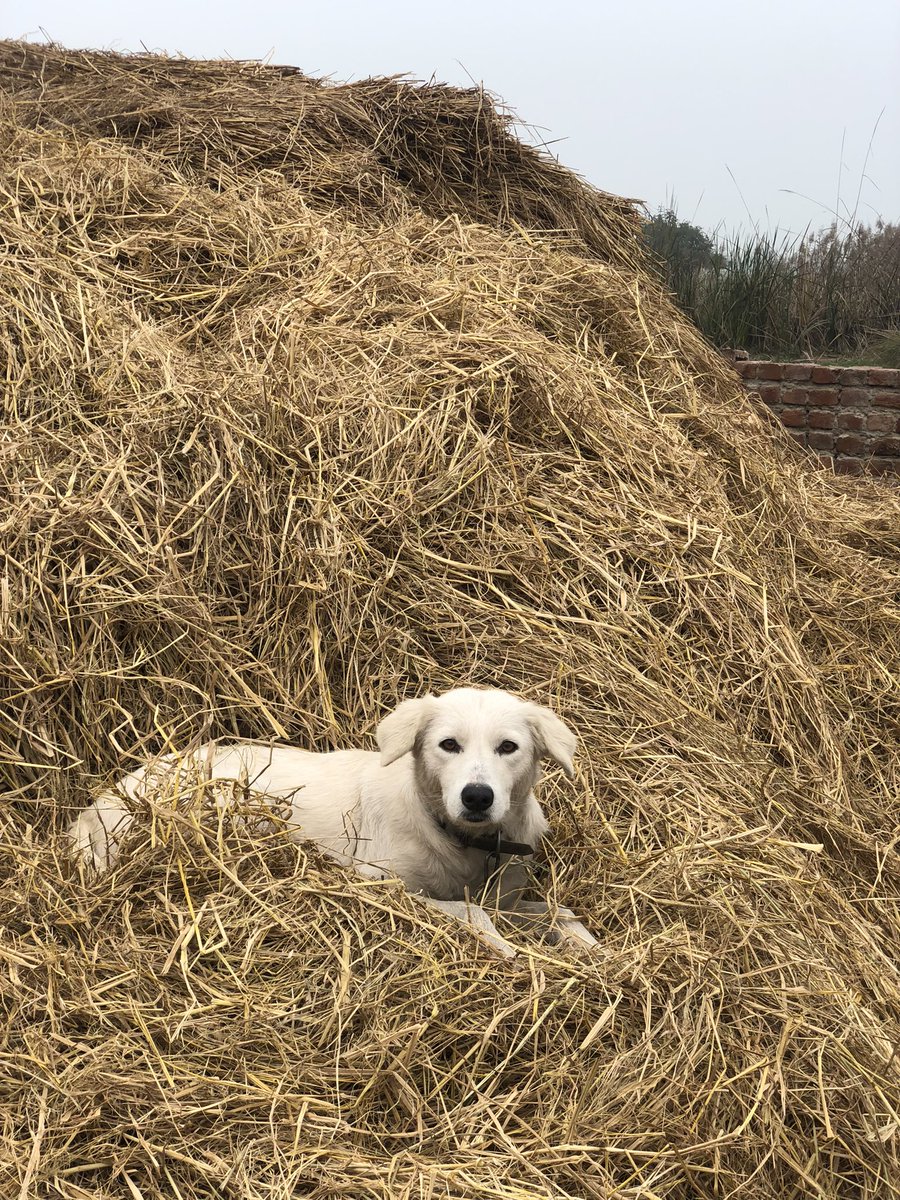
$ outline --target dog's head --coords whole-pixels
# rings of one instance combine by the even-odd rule
[[[504,691],[466,688],[404,702],[380,723],[376,733],[383,767],[412,752],[418,792],[438,820],[465,830],[486,833],[498,828],[508,816],[522,810],[539,775],[539,761],[544,756],[560,764],[571,779],[577,738],[551,710],[519,699]]]

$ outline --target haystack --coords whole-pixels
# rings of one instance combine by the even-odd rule
[[[25,1198],[576,1198],[849,1197],[900,1196],[900,862],[897,851],[900,744],[900,502],[887,488],[837,480],[808,460],[746,399],[735,376],[676,311],[642,265],[631,204],[596,191],[520,140],[484,93],[387,79],[334,87],[281,67],[80,53],[9,43],[0,46],[0,286],[3,387],[0,612],[2,781],[0,1195]],[[498,962],[464,930],[424,914],[397,884],[362,882],[282,837],[156,815],[118,871],[100,880],[79,876],[58,834],[69,813],[125,764],[204,734],[279,737],[321,748],[372,741],[373,724],[397,698],[460,683],[499,685],[555,706],[581,735],[578,781],[543,785],[554,829],[547,889],[585,918],[601,945],[585,957],[522,941],[518,958]]]

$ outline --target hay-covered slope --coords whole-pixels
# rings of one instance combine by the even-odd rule
[[[801,458],[782,431],[754,412],[731,372],[682,319],[640,265],[632,210],[517,142],[483,94],[385,79],[332,87],[279,67],[81,54],[0,43],[0,379],[0,771],[5,862],[0,890],[0,1193],[25,1197],[492,1197],[887,1197],[899,1194],[900,866],[896,852],[900,748],[900,503],[888,489],[836,481]],[[591,960],[535,949],[497,963],[459,928],[430,924],[396,885],[363,883],[285,843],[161,822],[111,878],[79,880],[60,847],[58,829],[95,786],[145,753],[207,733],[289,738],[307,745],[369,744],[376,719],[400,697],[463,682],[504,686],[556,706],[582,737],[577,784],[544,783],[554,830],[551,888],[579,909],[602,943]]]

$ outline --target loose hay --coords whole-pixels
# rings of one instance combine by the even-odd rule
[[[898,762],[900,758],[900,506],[895,492],[836,480],[812,465],[748,401],[731,372],[676,312],[641,265],[630,205],[599,193],[517,140],[483,94],[385,79],[332,88],[284,68],[98,55],[8,43],[0,45],[0,271],[3,373],[0,771],[3,779],[1,1194],[22,1197],[492,1197],[884,1197],[900,1195]],[[287,737],[317,747],[370,742],[375,720],[402,695],[469,682],[505,686],[555,706],[583,737],[578,784],[543,788],[554,827],[550,892],[579,910],[602,943],[589,960],[535,946],[503,963],[389,883],[364,883],[270,831],[157,814],[115,874],[84,880],[64,852],[57,831],[92,788],[149,751],[211,734]]]

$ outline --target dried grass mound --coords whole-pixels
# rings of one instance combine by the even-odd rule
[[[0,1195],[25,1198],[560,1198],[887,1197],[900,1195],[900,861],[897,856],[900,743],[900,506],[895,492],[829,477],[751,406],[732,373],[672,308],[640,263],[630,205],[596,192],[519,141],[482,93],[387,79],[331,87],[282,68],[91,54],[7,43],[0,46],[0,352],[4,385],[0,461],[0,757],[3,869],[0,881]],[[543,786],[554,827],[551,891],[578,909],[602,945],[586,958],[529,945],[511,962],[494,960],[463,930],[424,915],[398,885],[363,883],[285,839],[159,815],[114,875],[85,880],[65,855],[58,829],[94,787],[147,752],[205,733],[287,738],[320,747],[369,741],[376,719],[401,696],[463,682],[500,685],[555,705],[582,737],[578,783]]]

